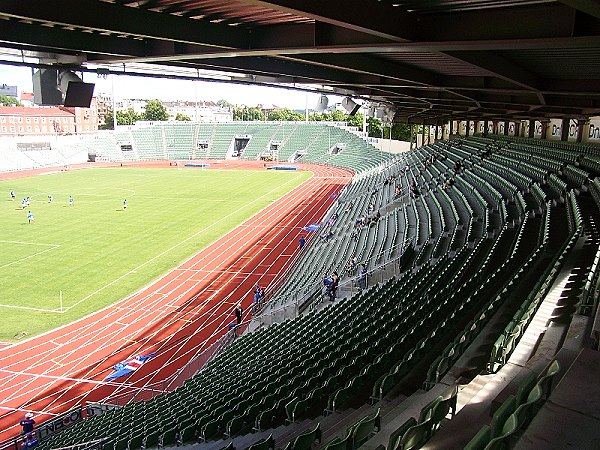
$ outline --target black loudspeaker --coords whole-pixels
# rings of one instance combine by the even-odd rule
[[[57,85],[58,71],[54,69],[40,69],[33,73],[33,78],[34,103],[40,105],[58,105],[62,104],[62,94]]]
[[[34,103],[40,105],[64,105],[66,107],[90,107],[95,84],[83,82],[73,71],[50,69],[40,69],[33,74]]]
[[[91,103],[95,85],[94,83],[90,83],[69,81],[67,87],[65,94],[64,103],[64,107],[80,107],[89,108]]]

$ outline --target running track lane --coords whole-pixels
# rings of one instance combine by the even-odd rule
[[[302,226],[320,220],[334,201],[335,197],[351,179],[351,172],[329,167],[303,165],[302,169],[313,171],[313,177],[269,206],[150,286],[106,309],[60,329],[4,349],[0,349],[0,441],[15,436],[19,430],[17,424],[25,411],[34,411],[38,424],[85,401],[98,401],[115,392],[130,392],[165,379],[199,352],[221,337],[232,320],[232,310],[240,299],[246,312],[252,302],[251,290],[256,283],[266,286],[289,265],[297,250],[297,242]],[[156,350],[157,355],[129,377],[118,382],[108,383],[102,381],[115,363]]]

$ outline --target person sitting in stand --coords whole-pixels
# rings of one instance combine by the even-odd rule
[[[329,296],[330,297],[330,301],[334,301],[337,295],[337,291],[339,284],[339,277],[336,271],[334,271],[331,277],[332,279],[332,283]]]
[[[356,257],[357,256],[353,255],[352,256],[346,265],[346,271],[347,275],[350,275],[355,272],[357,267],[357,262]]]
[[[31,449],[35,447],[39,444],[39,442],[36,436],[32,433],[28,433],[26,436],[25,440],[22,445],[23,450],[24,449]]]
[[[331,294],[333,287],[334,281],[332,277],[326,274],[323,276],[323,280],[322,283],[324,287],[325,292],[324,293],[330,300],[331,302]]]

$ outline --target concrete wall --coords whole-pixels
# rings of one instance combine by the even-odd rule
[[[369,141],[371,144],[380,150],[390,153],[400,153],[405,152],[410,150],[410,143],[405,141],[401,141],[386,139],[373,139]]]

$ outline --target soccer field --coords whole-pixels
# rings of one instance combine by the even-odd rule
[[[0,181],[0,230],[0,341],[9,342],[29,337],[72,321],[104,307],[138,290],[171,269],[310,177],[308,172],[225,170],[117,168],[98,168],[71,171],[20,179]],[[30,206],[22,209],[20,199],[31,196]],[[34,214],[35,222],[28,224],[28,210]],[[15,191],[16,199],[12,202],[8,193]],[[74,201],[72,207],[67,203],[70,194]],[[127,199],[127,209],[123,209],[123,199]],[[54,202],[47,201],[50,193]],[[61,291],[63,310],[60,311]]]

